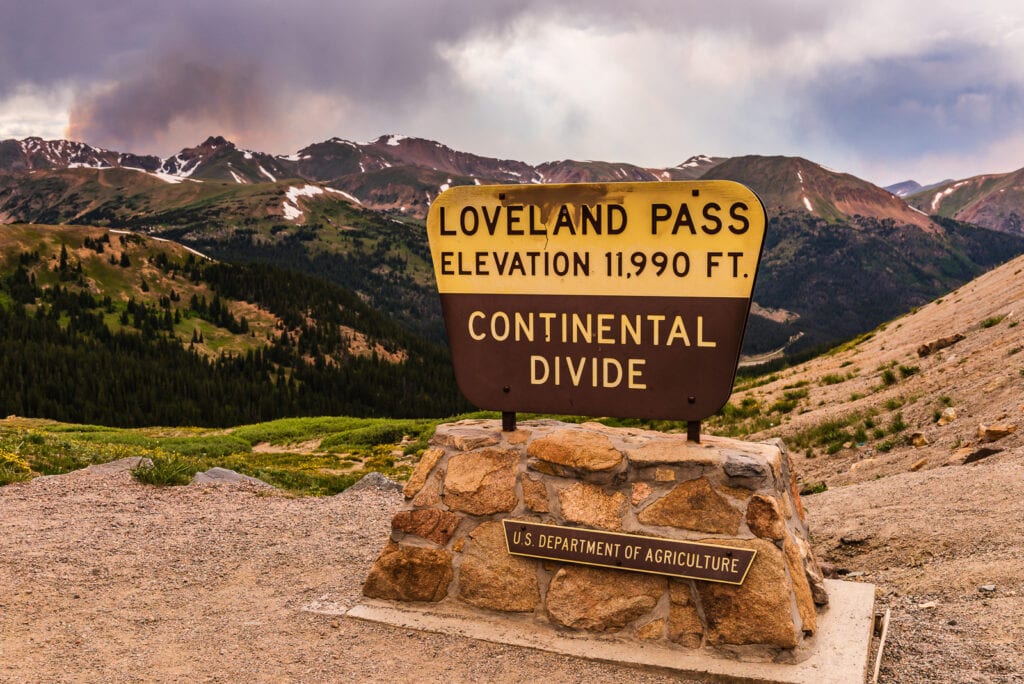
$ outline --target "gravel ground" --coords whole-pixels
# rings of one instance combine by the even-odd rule
[[[622,681],[645,682],[676,681],[663,673],[606,665],[524,649],[390,627],[302,611],[309,604],[345,609],[359,601],[362,581],[387,537],[391,515],[401,503],[400,493],[372,489],[323,498],[292,498],[249,485],[209,485],[159,489],[139,484],[127,473],[77,471],[66,476],[44,477],[0,489],[0,682],[123,682],[356,681],[535,682],[557,677],[566,682]]]
[[[1024,518],[1020,511],[1024,495],[1024,448],[1015,448],[975,464],[902,474],[845,487],[804,498],[817,557],[876,585],[876,610],[892,609],[889,637],[884,650],[880,681],[897,683],[938,682],[1024,682]]]
[[[156,488],[136,483],[127,472],[92,469],[0,487],[0,682],[263,681],[369,681],[520,682],[558,679],[565,682],[680,681],[667,672],[609,665],[519,648],[390,627],[303,611],[309,606],[346,610],[359,600],[362,580],[387,536],[390,518],[403,499],[396,491],[368,489],[325,498],[296,498],[248,484]],[[828,491],[805,499],[819,557],[878,586],[878,611],[890,606],[894,613],[883,661],[881,682],[1024,682],[1024,581],[1020,570],[1024,545],[1024,450],[1010,450],[977,464],[903,474]]]

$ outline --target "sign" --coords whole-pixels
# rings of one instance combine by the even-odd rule
[[[452,187],[433,201],[426,226],[457,380],[469,401],[484,409],[699,421],[717,412],[730,396],[762,247],[766,221],[763,206],[752,190],[732,181],[556,185],[470,186]]]
[[[543,559],[738,585],[742,584],[756,554],[756,550],[689,542],[660,538],[566,527],[506,519],[502,521],[509,554]]]

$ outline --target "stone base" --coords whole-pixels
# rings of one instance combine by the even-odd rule
[[[345,613],[349,617],[410,629],[416,629],[518,646],[608,662],[668,669],[684,675],[726,682],[771,682],[801,684],[863,684],[868,668],[874,616],[874,584],[825,580],[830,602],[829,610],[818,616],[816,636],[801,643],[800,663],[745,662],[719,657],[705,651],[682,649],[659,643],[625,640],[612,635],[573,633],[540,624],[526,616],[485,614],[452,601],[437,604],[405,603],[366,599]],[[311,612],[339,614],[310,608]]]
[[[698,445],[687,441],[686,436],[590,423],[579,425],[550,420],[522,421],[514,432],[502,432],[498,420],[472,420],[440,425],[405,488],[406,504],[393,518],[391,533],[363,586],[365,598],[403,603],[453,603],[484,615],[497,614],[595,638],[627,639],[636,646],[653,644],[749,661],[794,663],[804,656],[801,644],[815,635],[820,614],[827,612],[828,594],[811,548],[790,458],[782,442],[754,443],[706,435]],[[642,559],[662,566],[634,564],[644,572],[623,571],[630,557],[609,560],[621,547],[640,549],[628,536],[660,539],[689,548],[718,546],[734,549],[754,561],[738,576],[712,576],[701,572],[723,569],[698,552],[656,557],[649,547]],[[558,542],[538,530],[526,555],[512,555],[502,521],[524,523],[515,543],[529,545],[527,526],[610,533],[614,554],[591,544],[588,558],[549,553],[557,547],[577,552],[564,535]]]

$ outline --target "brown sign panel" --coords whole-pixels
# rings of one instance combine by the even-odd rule
[[[700,420],[717,412],[730,396],[764,237],[765,209],[752,191],[731,181],[518,186],[462,186],[445,191],[431,206],[427,228],[458,384],[471,403],[487,409],[666,419]]]
[[[756,554],[756,550],[690,542],[661,538],[558,526],[505,519],[503,523],[508,552],[512,554],[543,559],[738,585],[742,584]]]

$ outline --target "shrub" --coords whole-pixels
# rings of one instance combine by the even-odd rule
[[[884,385],[892,385],[896,383],[897,379],[895,373],[891,369],[887,369],[883,371],[881,378]]]
[[[981,323],[981,328],[989,328],[994,326],[1001,322],[1005,319],[1006,315],[1000,315],[991,317],[984,319]]]
[[[820,379],[820,384],[824,386],[838,384],[843,382],[847,379],[843,376],[838,374],[827,374]]]
[[[787,400],[783,399],[775,402],[769,409],[770,412],[789,413],[797,406],[797,400]]]
[[[327,449],[346,445],[359,446],[373,446],[398,443],[405,435],[415,436],[419,434],[424,427],[415,421],[402,421],[388,420],[365,426],[342,431],[329,436],[322,440],[320,448]]]
[[[0,449],[0,486],[6,485],[14,482],[26,480],[31,478],[31,469],[26,461],[16,454],[4,449]]]
[[[175,454],[161,451],[155,451],[149,460],[141,459],[131,472],[136,479],[144,483],[159,486],[175,486],[188,484],[198,468],[191,462]]]
[[[806,496],[826,491],[828,489],[827,485],[823,480],[818,482],[805,483],[801,488],[799,492],[801,496]]]
[[[917,366],[910,366],[900,365],[899,370],[901,378],[905,379],[913,375],[917,374],[921,369]]]

